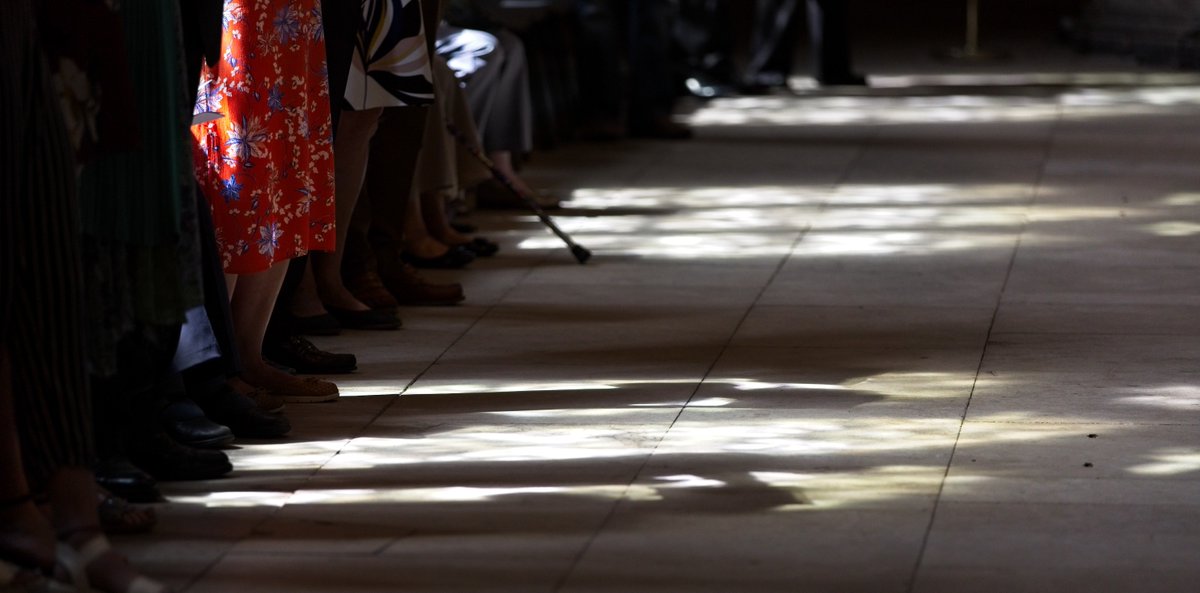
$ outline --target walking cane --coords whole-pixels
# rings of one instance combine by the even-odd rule
[[[570,236],[560,229],[535,199],[519,189],[507,175],[498,169],[492,161],[477,148],[473,144],[460,129],[448,120],[446,126],[449,132],[464,148],[489,169],[494,178],[521,200],[533,211],[543,224],[564,241],[579,264],[585,264],[592,256],[591,251],[574,242]]]

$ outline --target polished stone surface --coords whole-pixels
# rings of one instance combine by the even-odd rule
[[[529,214],[480,214],[473,219],[504,250],[464,272],[431,272],[432,279],[463,281],[469,299],[460,307],[403,309],[405,328],[397,332],[348,332],[319,344],[360,355],[360,371],[337,379],[347,397],[336,404],[288,407],[296,432],[281,442],[239,443],[229,479],[166,486],[171,502],[155,535],[117,540],[137,564],[187,593],[262,592],[856,592],[883,593],[1196,591],[1200,580],[1200,370],[1200,78],[1040,47],[1002,64],[952,64],[867,56],[875,88],[844,93],[803,90],[797,96],[720,100],[700,107],[691,117],[699,132],[692,142],[575,145],[538,155],[527,176],[570,200],[556,219],[596,256],[582,267]]]

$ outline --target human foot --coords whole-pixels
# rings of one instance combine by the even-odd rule
[[[71,582],[81,591],[91,590],[110,593],[166,593],[170,590],[163,584],[145,577],[132,568],[127,559],[112,548],[107,538],[96,526],[69,530],[59,534],[58,561],[69,574]]]
[[[38,580],[41,573],[52,569],[55,561],[55,536],[51,524],[32,502],[32,497],[23,496],[0,504],[0,586],[24,584]]]

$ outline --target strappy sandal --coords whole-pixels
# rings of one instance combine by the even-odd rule
[[[115,495],[101,487],[97,487],[98,513],[102,530],[109,534],[135,534],[146,533],[152,530],[157,524],[157,514],[152,507],[139,508],[134,506],[127,500]]]
[[[98,590],[92,588],[87,573],[88,567],[101,558],[116,553],[104,533],[96,527],[60,532],[57,553],[59,566],[68,574],[77,591],[81,593],[91,593]],[[139,574],[121,591],[112,593],[172,593],[166,585]],[[89,532],[90,536],[78,549],[62,541],[75,534]]]
[[[0,593],[76,593],[81,590],[64,583],[49,578],[42,569],[0,558]]]
[[[38,566],[36,562],[32,562],[27,559],[21,559],[13,558],[11,551],[7,557],[0,555],[0,593],[70,593],[76,591],[75,588],[53,579],[49,576],[53,571],[53,566]],[[0,502],[0,507],[13,507],[34,501],[33,495],[25,495]]]

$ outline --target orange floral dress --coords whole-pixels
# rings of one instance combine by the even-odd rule
[[[318,0],[226,0],[224,9],[222,56],[217,66],[204,68],[195,113],[217,113],[224,117],[193,126],[197,177],[211,207],[224,269],[233,275],[260,272],[279,262],[303,255],[311,250],[334,251],[335,242],[334,170],[325,46]]]

